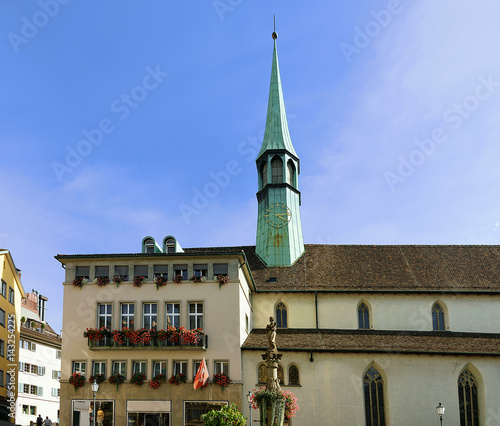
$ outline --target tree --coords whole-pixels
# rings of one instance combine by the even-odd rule
[[[212,410],[207,413],[202,415],[201,418],[204,426],[246,426],[247,422],[247,418],[237,411],[237,407],[238,408],[235,404],[231,404],[231,406],[226,405],[222,406],[220,410]]]

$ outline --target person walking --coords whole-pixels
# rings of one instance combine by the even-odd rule
[[[36,425],[38,426],[42,426],[44,421],[43,422],[43,417],[42,419],[41,415],[40,413],[36,420]]]
[[[44,422],[44,426],[52,426],[52,422],[48,417],[47,415],[46,418]]]

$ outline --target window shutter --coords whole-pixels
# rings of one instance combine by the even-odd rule
[[[31,344],[31,349],[32,351],[36,351],[36,344],[34,343]]]
[[[43,396],[43,387],[37,387],[37,395],[39,396]]]
[[[24,387],[23,383],[19,383],[18,388],[18,392],[21,393],[24,391]]]

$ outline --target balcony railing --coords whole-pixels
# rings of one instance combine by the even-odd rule
[[[171,327],[167,330],[149,330],[145,329],[133,330],[128,329],[111,331],[105,328],[99,329],[88,329],[84,334],[88,341],[88,345],[90,349],[123,348],[123,349],[144,348],[166,348],[201,349],[206,350],[208,346],[208,337],[201,329],[189,330],[182,327],[178,329]]]

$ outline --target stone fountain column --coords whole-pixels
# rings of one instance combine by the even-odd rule
[[[267,369],[267,376],[266,389],[271,390],[281,391],[281,389],[277,373],[278,363],[283,355],[278,353],[276,343],[276,331],[277,327],[273,317],[270,317],[270,322],[267,326],[268,340],[268,348],[264,354],[262,354],[262,359],[266,361]],[[266,426],[274,426],[271,422],[272,408],[267,407],[266,414]]]

